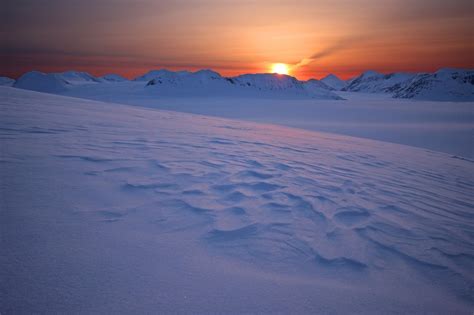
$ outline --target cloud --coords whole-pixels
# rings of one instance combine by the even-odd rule
[[[301,60],[297,63],[292,66],[292,68],[297,68],[303,66],[308,65],[317,60],[334,54],[338,52],[352,47],[356,44],[369,39],[366,37],[346,37],[348,38],[341,39],[337,41],[333,44],[321,50],[316,52],[310,56]]]

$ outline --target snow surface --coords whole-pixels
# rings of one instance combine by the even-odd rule
[[[0,224],[2,254],[0,258],[0,296],[2,313],[265,313],[326,314],[330,313],[385,314],[393,313],[468,314],[473,310],[474,264],[474,161],[455,156],[387,143],[261,124],[83,100],[2,87],[0,91],[1,154],[0,159]]]
[[[236,119],[241,119],[282,125],[310,130],[335,133],[403,144],[445,152],[474,159],[473,127],[474,123],[474,102],[459,103],[447,102],[415,101],[404,99],[395,99],[383,94],[338,92],[346,101],[334,100],[267,98],[237,95],[235,97],[225,96],[218,97],[210,96],[195,97],[191,96],[158,96],[154,89],[143,92],[142,85],[132,82],[123,84],[89,85],[75,87],[62,94],[76,97],[162,109]]]

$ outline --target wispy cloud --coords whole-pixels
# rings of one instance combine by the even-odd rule
[[[316,52],[312,55],[299,61],[299,62],[292,65],[292,68],[295,69],[299,67],[308,65],[320,59],[327,57],[344,50],[352,47],[356,44],[360,44],[360,43],[369,39],[369,36],[365,37],[359,36],[361,37],[350,37],[337,40],[336,42]]]

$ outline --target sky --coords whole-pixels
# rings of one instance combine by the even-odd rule
[[[320,78],[332,72],[346,80],[368,69],[387,73],[399,71],[416,72],[429,72],[445,67],[474,68],[474,33],[471,26],[474,19],[474,1],[467,0],[236,0],[7,0],[2,0],[0,39],[0,74],[15,78],[28,71],[35,70],[50,72],[78,70],[97,75],[116,73],[132,78],[153,69],[189,70],[212,69],[227,76],[249,73],[269,72],[273,63],[289,64],[290,74],[300,79]]]

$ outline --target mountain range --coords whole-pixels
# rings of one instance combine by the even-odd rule
[[[447,68],[431,73],[398,73],[384,74],[373,71],[367,71],[356,77],[345,81],[332,74],[327,76],[320,80],[314,79],[302,81],[288,75],[268,74],[245,74],[233,77],[225,77],[212,70],[201,70],[194,72],[186,71],[152,70],[132,80],[127,79],[117,74],[108,74],[101,77],[95,77],[85,72],[71,71],[60,73],[45,73],[34,71],[26,73],[16,80],[5,77],[0,77],[0,85],[56,94],[67,94],[71,91],[80,90],[87,94],[91,90],[97,91],[103,89],[113,93],[115,87],[122,93],[126,90],[135,93],[153,94],[157,97],[164,96],[168,97],[193,96],[205,97],[210,96],[217,96],[278,98],[300,98],[338,100],[344,99],[344,92],[375,93],[387,94],[394,98],[402,98],[438,101],[474,101],[474,70],[451,69]]]
[[[368,71],[353,79],[341,90],[345,91],[373,93],[384,93],[392,95],[395,98],[401,98],[440,101],[474,101],[474,70],[451,69],[447,68],[438,70],[434,73],[421,73],[417,74],[405,73],[382,74],[374,71]]]

